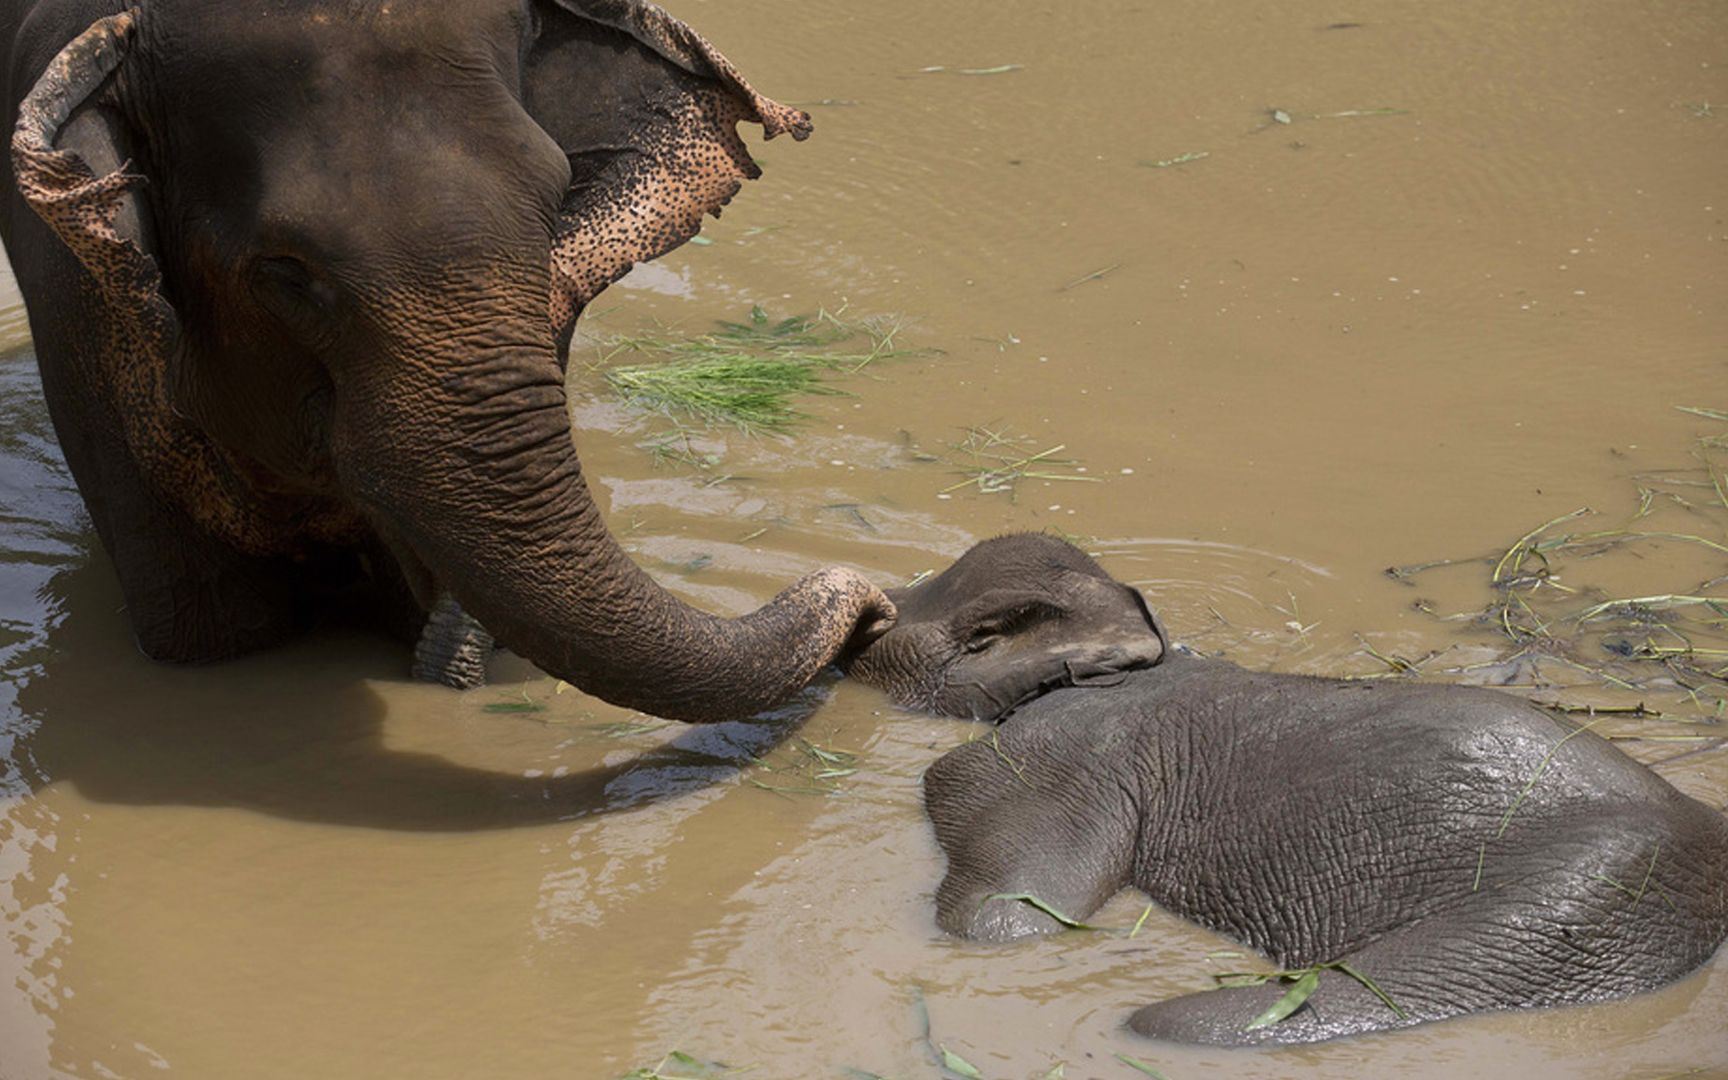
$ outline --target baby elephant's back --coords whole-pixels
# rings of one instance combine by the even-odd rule
[[[1167,789],[1143,827],[1136,881],[1171,908],[1297,964],[1331,960],[1373,936],[1496,895],[1529,895],[1536,912],[1612,900],[1619,892],[1682,918],[1713,946],[1728,930],[1728,823],[1721,813],[1682,794],[1589,729],[1589,719],[1563,718],[1505,694],[1479,689],[1252,673],[1221,663],[1194,661],[1142,673],[1133,710],[1147,743],[1158,746]]]

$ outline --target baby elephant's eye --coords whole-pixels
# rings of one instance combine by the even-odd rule
[[[1015,599],[1006,603],[998,599],[986,610],[976,613],[968,612],[955,621],[967,636],[961,648],[968,653],[979,653],[1035,630],[1041,624],[1061,620],[1066,614],[1060,606],[1040,597]]]
[[[980,653],[992,647],[1002,639],[1003,635],[994,628],[981,628],[972,634],[963,647],[966,653]]]

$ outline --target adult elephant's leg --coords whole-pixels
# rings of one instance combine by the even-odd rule
[[[414,679],[441,684],[463,690],[480,687],[486,683],[486,663],[494,650],[494,638],[478,621],[464,611],[454,596],[444,592],[437,600],[416,643],[412,671]]]

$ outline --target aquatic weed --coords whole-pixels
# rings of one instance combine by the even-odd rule
[[[843,309],[774,319],[759,305],[753,306],[746,322],[720,321],[712,332],[689,337],[671,335],[615,335],[599,341],[591,366],[600,368],[609,387],[631,406],[666,416],[676,424],[729,425],[749,434],[784,434],[804,416],[791,403],[800,395],[837,395],[845,392],[827,381],[832,374],[855,374],[874,363],[893,358],[930,354],[930,350],[902,348],[897,342],[905,323],[895,318],[846,319]],[[654,445],[659,456],[678,461],[680,438],[687,463],[712,464],[690,450],[688,434],[681,426]],[[650,357],[651,363],[623,364],[616,361],[629,354]]]

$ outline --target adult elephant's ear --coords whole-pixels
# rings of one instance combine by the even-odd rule
[[[144,178],[129,170],[120,122],[99,106],[100,93],[122,63],[134,31],[134,14],[127,12],[98,20],[55,55],[21,104],[10,150],[17,184],[26,201],[83,263],[108,301],[136,313],[166,332],[175,330],[174,316],[155,288],[159,278],[150,250],[149,219],[137,192]]]
[[[761,175],[735,129],[740,120],[761,123],[769,139],[785,132],[802,141],[812,130],[809,115],[762,97],[706,39],[655,5],[637,0],[554,0],[523,76],[526,108],[570,157],[573,184],[563,206],[552,250],[553,287],[550,313],[555,331],[564,332],[586,303],[637,263],[663,254],[697,234],[705,213],[716,215],[744,181]]]
[[[136,10],[98,19],[52,58],[20,105],[11,145],[11,159],[19,192],[79,261],[103,299],[100,319],[86,331],[101,340],[87,358],[101,368],[83,377],[103,395],[138,468],[163,497],[182,506],[198,524],[241,549],[257,554],[274,554],[274,534],[222,453],[175,412],[170,391],[170,368],[180,343],[180,322],[163,293],[151,215],[141,191],[147,179],[131,167],[130,135],[111,95],[135,33]]]

